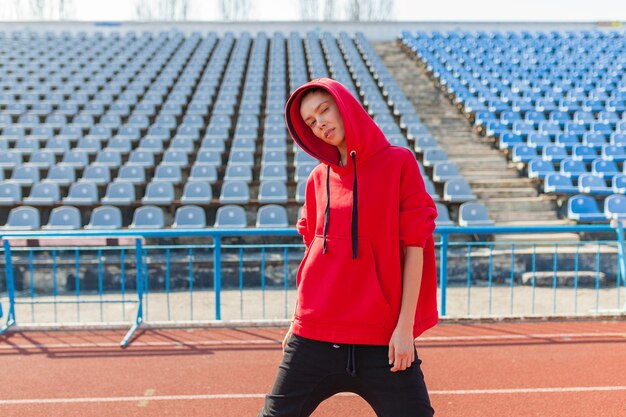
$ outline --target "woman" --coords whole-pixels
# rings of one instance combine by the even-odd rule
[[[364,398],[380,417],[433,416],[432,409],[414,343],[416,337],[437,323],[436,280],[433,234],[437,212],[434,203],[425,190],[414,155],[409,150],[391,145],[360,104],[342,84],[330,79],[317,79],[302,86],[292,94],[286,105],[286,122],[291,135],[300,148],[322,162],[310,174],[306,187],[305,204],[297,228],[307,247],[297,274],[298,297],[292,323],[283,342],[283,358],[271,393],[267,395],[259,417],[308,417],[322,401],[339,392],[353,392]]]

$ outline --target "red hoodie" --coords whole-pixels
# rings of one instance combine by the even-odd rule
[[[424,248],[424,264],[420,293],[415,314],[413,333],[415,338],[438,322],[436,294],[437,282],[433,235],[437,213],[432,199],[426,191],[414,154],[408,149],[391,145],[362,106],[343,85],[331,79],[323,78],[309,82],[293,92],[286,105],[286,122],[291,135],[300,148],[322,162],[311,172],[306,185],[305,204],[297,228],[307,247],[297,274],[298,300],[294,316],[293,331],[296,335],[322,341],[351,344],[388,345],[398,320],[401,306],[403,264],[401,246],[418,246]],[[319,86],[332,95],[337,104],[343,120],[348,159],[345,167],[340,167],[338,150],[315,136],[300,116],[300,98],[303,90]]]

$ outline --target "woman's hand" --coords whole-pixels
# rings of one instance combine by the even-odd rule
[[[414,350],[414,341],[412,332],[412,328],[408,328],[397,326],[392,335],[390,341],[388,354],[389,364],[394,366],[390,370],[391,372],[402,371],[411,366],[415,359]]]
[[[292,333],[293,324],[291,324],[282,342],[282,345],[283,353],[284,355],[284,350],[287,343]]]

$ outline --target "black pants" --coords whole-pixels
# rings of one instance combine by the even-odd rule
[[[388,365],[388,346],[356,345],[342,345],[308,339],[293,334],[288,340],[272,391],[266,396],[264,407],[257,417],[309,417],[321,402],[339,392],[351,392],[359,395],[368,402],[379,417],[430,417],[434,414],[420,367],[421,361],[417,358],[409,368],[403,371],[390,372],[392,365]]]

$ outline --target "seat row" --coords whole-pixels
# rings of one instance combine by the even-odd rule
[[[8,230],[57,230],[104,229],[113,230],[123,228],[122,213],[118,207],[112,206],[101,206],[94,209],[91,213],[89,223],[83,226],[80,211],[77,207],[69,206],[56,207],[51,211],[48,223],[42,226],[40,222],[40,214],[37,208],[29,206],[21,206],[10,210],[7,222],[1,229]],[[176,210],[172,224],[166,224],[163,209],[152,205],[145,205],[134,209],[132,223],[126,226],[131,229],[162,229],[166,227],[187,229],[204,228],[208,227],[206,212],[204,208],[194,205],[181,206]],[[259,208],[256,214],[256,227],[289,227],[287,212],[283,206],[275,205],[266,205]],[[248,223],[245,210],[242,206],[234,205],[226,205],[217,209],[215,222],[212,227],[248,227]]]

